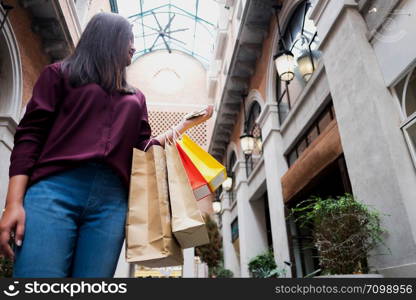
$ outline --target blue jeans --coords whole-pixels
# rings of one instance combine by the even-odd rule
[[[26,192],[24,199],[24,206],[26,214],[25,233],[22,246],[15,249],[14,277],[113,277],[124,239],[125,229],[125,223],[128,201],[128,191],[122,183],[121,179],[108,165],[97,162],[89,161],[84,165],[46,177],[33,184]]]

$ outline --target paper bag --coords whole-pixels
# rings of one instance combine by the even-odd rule
[[[146,152],[133,148],[133,153],[131,179],[129,193],[129,206],[126,224],[126,258],[127,262],[133,262],[148,267],[161,267],[183,265],[183,253],[173,235],[171,228],[171,213],[170,213],[165,151],[161,146],[155,145],[149,148]]]
[[[177,142],[190,159],[194,165],[206,180],[207,181],[212,192],[213,192],[224,182],[227,177],[226,172],[226,168],[220,163],[211,155],[207,152],[190,138],[187,134],[183,134],[177,141]]]
[[[203,218],[199,209],[184,167],[174,142],[170,143],[166,142],[165,147],[167,165],[169,188],[170,199],[172,214],[172,231],[182,248],[189,248],[209,243],[209,239],[206,226]]]
[[[200,200],[211,194],[211,191],[209,187],[208,183],[201,174],[196,167],[195,167],[190,159],[182,149],[180,145],[176,143],[177,149],[185,169],[194,194],[196,200]]]

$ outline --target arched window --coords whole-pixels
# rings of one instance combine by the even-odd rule
[[[404,118],[404,122],[402,128],[407,142],[415,165],[416,167],[416,67],[398,83],[395,88],[397,95],[400,101],[402,111]]]
[[[254,101],[251,106],[248,114],[247,121],[247,129],[249,134],[253,135],[255,142],[255,146],[253,151],[251,155],[246,155],[246,163],[247,177],[249,176],[259,161],[262,155],[262,142],[261,129],[259,125],[256,121],[259,116],[261,112],[261,108],[260,104],[256,101]]]
[[[282,38],[279,44],[279,51],[283,48],[289,50],[293,53],[296,64],[294,71],[294,79],[289,83],[281,81],[277,75],[277,89],[280,123],[282,124],[286,118],[298,97],[316,69],[320,53],[317,49],[319,45],[319,41],[316,28],[313,22],[310,18],[311,8],[311,4],[309,0],[305,0],[298,5],[292,15],[282,35]]]
[[[233,167],[234,167],[237,160],[235,152],[233,151],[230,156],[227,166],[227,176],[231,178],[232,180],[232,184],[231,189],[229,192],[229,200],[230,208],[236,199],[235,198],[234,186],[235,188],[235,174],[233,171]]]

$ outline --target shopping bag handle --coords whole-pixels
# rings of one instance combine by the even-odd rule
[[[181,133],[177,130],[175,126],[172,126],[173,137],[175,141],[179,139],[181,137]],[[176,132],[176,137],[175,135]]]
[[[169,143],[170,144],[172,145],[173,144],[173,140],[170,139],[166,133],[166,131],[164,135],[165,135],[165,144],[167,140]],[[173,128],[172,130],[172,138],[173,136]]]
[[[144,152],[146,152],[147,148],[153,139],[154,138],[150,138],[148,142],[144,148]]]

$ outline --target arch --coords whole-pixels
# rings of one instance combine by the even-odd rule
[[[249,93],[246,100],[246,106],[249,107],[250,107],[253,102],[256,101],[260,106],[263,110],[264,102],[264,100],[260,92],[256,89],[251,89]]]
[[[227,147],[225,159],[225,165],[228,167],[229,162],[233,153],[235,153],[236,157],[236,161],[238,161],[244,158],[240,157],[240,151],[238,151],[239,149],[236,144],[235,142],[231,141],[228,145]],[[232,170],[228,170],[226,171],[230,171]]]
[[[233,168],[235,165],[237,161],[237,156],[235,151],[231,151],[229,159],[227,164],[229,171],[229,173],[233,173]]]
[[[281,86],[284,84],[279,80],[274,62],[273,56],[278,52],[280,35],[279,37],[277,22],[274,26],[270,53],[267,74],[266,98],[268,103],[277,103],[280,96],[286,88]],[[289,27],[292,23],[293,17],[299,13],[306,13],[305,18],[306,16],[305,23],[301,24],[307,28],[307,24],[312,25],[315,31],[309,32],[312,36],[311,41],[315,41],[311,45],[316,45],[316,28],[314,24],[307,22],[312,22],[307,14],[310,13],[310,5],[312,5],[310,0],[294,0],[294,1],[286,1],[279,15],[280,24],[282,36],[281,38],[284,39]],[[291,104],[295,100],[297,95],[307,86],[309,77],[306,79],[301,74],[297,68],[295,68],[295,77],[293,81],[297,82],[299,88],[292,90],[293,86],[286,87],[291,90]],[[279,119],[279,123],[283,122],[285,118],[288,114],[290,109],[290,103],[284,103],[285,97],[282,98],[281,107],[278,103]],[[312,49],[314,68],[315,71],[317,68],[316,60],[320,57],[320,51]],[[296,45],[300,40],[295,36],[292,44],[287,46],[291,48]],[[295,59],[301,54],[300,49],[290,49],[294,51]],[[307,29],[303,32],[306,37]]]
[[[0,83],[0,116],[6,116],[18,123],[21,117],[22,85],[22,69],[19,50],[18,43],[10,23],[8,19],[5,20],[4,26],[0,34],[0,69],[3,69]],[[4,9],[0,6],[1,13],[4,15]]]
[[[257,122],[257,120],[261,113],[261,107],[257,101],[253,102],[252,103],[249,107],[247,115],[247,127],[250,129],[255,126],[255,125]]]
[[[247,117],[254,102],[255,102],[260,106],[261,110],[262,111],[264,107],[265,103],[261,94],[257,89],[252,89],[246,98],[245,103],[245,107],[242,108],[247,110],[245,111]],[[244,119],[242,123],[241,121],[240,129],[240,133],[243,133],[245,128],[245,124]],[[244,117],[244,112],[243,115]]]
[[[293,1],[289,1],[285,2],[287,5],[283,7],[282,13],[280,18],[279,18],[281,22],[281,30],[283,34],[286,30],[291,20],[292,15],[302,2],[306,1],[304,0],[295,0]]]
[[[403,94],[401,96],[402,102],[401,100],[402,106],[402,110],[405,117],[407,119],[415,112],[408,112],[407,94],[408,92],[409,83],[412,76],[416,75],[416,67],[414,67],[409,73],[406,77],[404,86],[403,90]]]
[[[274,62],[273,57],[278,51],[278,43],[279,37],[277,21],[273,29],[273,35],[272,42],[270,47],[272,48],[269,55],[269,62],[267,72],[267,76],[266,83],[267,81],[266,96],[266,101],[270,103],[275,103],[278,96],[276,89],[277,72],[276,71]],[[298,7],[304,0],[295,0],[293,1],[286,1],[281,12],[279,17],[281,28],[282,33],[284,33],[287,27],[294,12]]]

